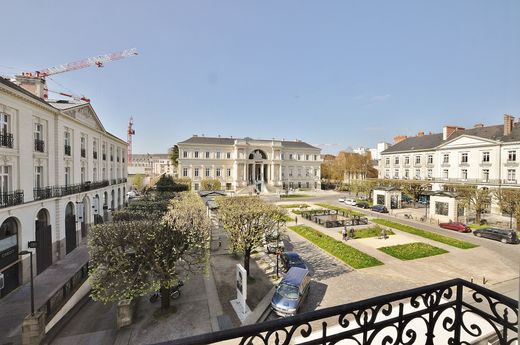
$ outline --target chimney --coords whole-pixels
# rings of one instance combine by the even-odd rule
[[[48,95],[47,96],[46,83],[45,79],[33,76],[31,74],[23,73],[24,74],[15,76],[16,80],[16,84],[38,97],[47,99]]]
[[[417,137],[421,137],[425,135],[425,132],[424,131],[420,131],[417,133]]]
[[[394,144],[396,144],[408,138],[406,135],[398,135],[394,137]]]
[[[447,140],[451,135],[457,131],[460,131],[465,129],[464,127],[448,125],[443,127],[443,140]]]
[[[510,135],[513,128],[514,121],[514,117],[510,115],[506,114],[504,116],[504,136]]]
[[[474,125],[474,128],[483,128],[484,126],[484,124],[480,123],[478,123]]]

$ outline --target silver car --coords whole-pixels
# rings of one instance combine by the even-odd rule
[[[310,278],[308,269],[306,269],[295,267],[289,269],[286,275],[278,285],[272,298],[271,305],[272,310],[279,316],[294,316],[300,308],[304,301],[309,291],[311,278]]]

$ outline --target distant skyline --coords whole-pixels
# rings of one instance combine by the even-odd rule
[[[108,131],[125,140],[128,118],[134,116],[136,134],[133,139],[134,153],[160,153],[194,134],[210,136],[299,139],[322,148],[324,153],[335,153],[348,147],[374,147],[378,141],[391,142],[395,134],[414,135],[419,131],[439,133],[445,123],[470,127],[477,123],[500,124],[505,113],[520,117],[520,2],[515,0],[494,1],[474,0],[421,2],[417,1],[350,1],[346,0],[314,1],[289,0],[283,1],[195,0],[187,1],[104,1],[74,2],[61,0],[25,1],[0,0],[2,20],[0,75],[13,75],[19,72],[35,70],[134,47],[140,51],[140,56],[106,64],[102,69],[90,68],[56,75],[49,80],[49,89],[86,95]]]

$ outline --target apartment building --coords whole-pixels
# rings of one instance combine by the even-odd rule
[[[18,80],[13,82],[0,77],[0,270],[3,274],[5,286],[0,292],[0,297],[7,294],[29,278],[29,257],[14,265],[21,250],[32,250],[36,276],[51,265],[73,251],[86,235],[90,224],[102,221],[110,211],[120,207],[125,203],[127,172],[126,165],[127,143],[107,132],[100,121],[90,103],[71,101],[52,101],[42,98],[42,94],[27,91],[43,90],[33,86],[39,80]],[[29,248],[29,244],[35,245],[35,249]]]
[[[321,185],[320,179],[321,149],[299,140],[292,141],[278,140],[266,140],[247,138],[206,137],[194,135],[190,138],[178,143],[179,151],[179,160],[178,169],[179,177],[187,177],[191,179],[193,189],[199,190],[202,179],[220,179],[222,189],[238,192],[250,192],[271,193],[286,189],[297,188],[320,189]]]
[[[177,171],[176,167],[172,163],[168,154],[132,154],[132,162],[128,166],[129,175],[141,174],[149,176],[156,176],[164,174],[176,176]]]

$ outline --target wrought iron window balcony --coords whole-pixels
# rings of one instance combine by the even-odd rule
[[[64,145],[64,154],[70,156],[71,156],[71,146],[69,145]]]
[[[98,156],[96,151],[94,151],[93,154],[93,158],[96,159],[97,159]]]
[[[117,179],[111,179],[111,183],[112,185],[117,184]]]
[[[14,138],[12,133],[2,132],[0,132],[0,146],[2,147],[13,148]]]
[[[109,186],[109,181],[107,180],[104,180],[100,181],[95,181],[90,183],[90,188],[92,189],[96,189],[105,187]]]
[[[55,187],[48,187],[34,188],[33,191],[33,196],[34,200],[40,200],[52,198],[61,196],[61,188],[59,187],[53,186]]]
[[[42,152],[43,154],[44,150],[45,144],[43,140],[35,139],[34,142],[34,150],[38,152]]]
[[[231,339],[233,344],[298,344],[302,345],[321,344],[338,344],[345,340],[353,344],[433,344],[439,341],[449,344],[477,344],[490,343],[503,345],[514,344],[518,331],[518,301],[462,279],[454,279],[448,281],[390,294],[356,302],[322,309],[298,315],[246,326],[169,341],[160,344],[178,345],[213,344]]]
[[[38,188],[33,188],[33,196],[34,200],[42,200],[56,197],[60,197],[68,195],[75,194],[91,190],[105,187],[109,185],[109,181],[103,180],[105,181],[99,181],[93,182],[87,181],[83,183],[76,184],[63,186],[53,186]]]
[[[81,156],[82,158],[86,158],[86,149],[83,149],[82,147],[81,152]]]
[[[7,207],[22,204],[24,203],[24,191],[22,190],[16,190],[12,192],[10,192],[0,193],[0,207]]]

